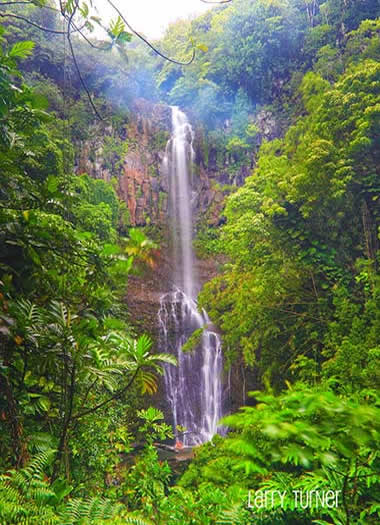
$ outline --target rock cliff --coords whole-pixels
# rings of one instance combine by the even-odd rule
[[[126,292],[126,299],[133,322],[137,328],[150,333],[156,339],[158,328],[158,315],[160,296],[170,290],[173,270],[169,247],[168,220],[168,202],[169,184],[168,175],[163,167],[166,146],[171,133],[171,108],[163,104],[155,104],[142,99],[137,99],[127,115],[115,125],[94,124],[87,140],[79,146],[76,167],[78,173],[88,173],[91,177],[113,180],[120,198],[127,204],[130,225],[139,227],[154,226],[160,233],[161,248],[157,264],[153,271],[148,269],[140,275],[130,275]],[[195,228],[214,227],[222,223],[225,196],[242,184],[255,165],[255,149],[237,158],[230,152],[209,140],[201,124],[193,122],[194,138],[194,164],[192,172],[192,181]],[[243,368],[235,364],[229,374],[232,395],[230,400],[232,408],[237,408],[244,400],[247,387]],[[255,122],[259,131],[258,141],[275,138],[279,132],[271,112],[261,111],[256,115]],[[201,285],[216,275],[218,271],[218,260],[197,260],[197,273]],[[166,411],[165,400],[159,395],[156,402]]]
[[[87,173],[95,178],[114,179],[117,185],[119,196],[127,204],[130,224],[136,226],[157,225],[160,229],[166,230],[168,207],[168,177],[162,166],[166,145],[171,133],[171,111],[169,106],[162,104],[155,104],[143,99],[136,99],[127,116],[116,125],[95,124],[89,137],[78,149],[76,168],[78,173]],[[194,135],[195,164],[193,168],[193,181],[195,216],[198,223],[203,221],[210,226],[215,226],[223,220],[222,213],[224,198],[233,188],[242,184],[255,165],[255,154],[251,152],[238,160],[233,155],[207,139],[203,127],[198,123],[193,123]],[[269,138],[276,134],[276,124],[269,112],[260,112],[256,119],[262,137]]]
[[[171,108],[164,104],[155,104],[144,99],[136,99],[129,111],[116,122],[110,124],[96,123],[89,131],[89,138],[77,148],[76,168],[78,173],[88,173],[91,177],[113,180],[119,196],[127,205],[129,225],[139,227],[154,226],[161,246],[160,259],[155,270],[138,277],[131,277],[127,290],[127,299],[132,318],[154,334],[160,295],[170,289],[172,270],[170,256],[168,226],[168,200],[169,184],[168,175],[163,167],[166,146],[171,133]],[[242,184],[255,165],[255,149],[237,158],[230,152],[211,140],[200,123],[193,122],[194,138],[194,164],[192,172],[193,205],[196,229],[215,227],[223,222],[223,211],[225,196]],[[261,110],[254,119],[259,131],[258,140],[270,139],[278,134],[275,120],[270,112]],[[198,274],[201,284],[210,279],[217,273],[218,261],[198,261]],[[228,121],[225,127],[228,132]]]

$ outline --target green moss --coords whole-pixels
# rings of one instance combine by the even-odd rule
[[[193,163],[192,166],[192,171],[194,175],[199,176],[200,174],[200,166],[195,163]]]
[[[165,150],[167,142],[168,142],[170,135],[168,131],[164,130],[160,130],[154,134],[149,144],[149,146],[152,151],[156,151]]]
[[[201,144],[201,148],[205,165],[208,165],[209,159],[209,145],[207,140],[202,140]]]
[[[128,151],[129,147],[129,141],[123,140],[116,136],[105,136],[103,143],[103,165],[108,169],[113,172],[114,171],[120,172],[123,166],[125,157]]]
[[[205,326],[200,328],[196,329],[190,336],[182,347],[182,351],[186,353],[194,351],[201,342],[202,337],[204,330]]]
[[[149,176],[154,177],[158,177],[159,173],[156,165],[152,164],[153,165],[150,165],[148,169],[149,173]]]
[[[159,225],[155,224],[150,223],[152,222],[147,222],[145,226],[140,227],[140,228],[147,237],[161,247],[164,241],[164,233],[162,229]]]
[[[163,204],[167,198],[167,194],[164,192],[160,191],[159,194],[159,198],[158,203],[160,211],[161,210],[163,206]]]
[[[237,186],[230,184],[225,184],[223,185],[218,182],[212,182],[211,186],[214,190],[222,192],[224,194],[229,194],[234,192],[238,189]]]

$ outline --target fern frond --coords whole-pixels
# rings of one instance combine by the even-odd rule
[[[12,469],[5,475],[0,476],[0,522],[9,525],[33,525],[38,523],[40,525],[52,525],[58,523],[58,518],[49,502],[54,496],[54,493],[47,483],[43,480],[43,469],[51,460],[53,451],[44,451],[34,457],[30,464],[26,467],[17,471]]]
[[[125,523],[131,525],[152,525],[152,522],[146,520],[142,518],[136,517],[127,517],[123,518],[123,523]]]
[[[243,525],[243,520],[241,516],[241,507],[237,505],[236,505],[231,508],[222,512],[216,523],[218,524],[216,525]],[[246,523],[245,520],[244,523]]]
[[[97,497],[86,500],[76,499],[70,500],[66,505],[65,511],[61,517],[62,521],[62,525],[87,525],[91,525],[100,520],[107,520],[113,518],[120,508],[120,505],[116,505],[112,502],[101,497]]]

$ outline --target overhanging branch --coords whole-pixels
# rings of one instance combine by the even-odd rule
[[[92,413],[105,406],[114,400],[122,396],[131,386],[135,380],[140,369],[141,368],[137,367],[132,377],[125,387],[120,390],[114,394],[106,400],[91,408],[85,410],[73,416],[72,419],[75,420],[79,419],[91,413]]]
[[[73,11],[68,19],[67,33],[67,37],[71,54],[74,64],[76,70],[82,86],[85,91],[91,106],[95,114],[99,120],[103,120],[94,103],[92,97],[84,80],[81,73],[77,60],[71,38],[71,27],[73,19],[78,8],[78,0],[76,0],[75,5]],[[62,13],[65,18],[66,20],[66,16]]]
[[[210,0],[202,0],[200,1],[206,4],[224,4],[232,2],[232,0],[218,0],[220,1],[214,0],[216,1]]]
[[[142,35],[133,28],[128,22],[122,13],[112,1],[113,0],[107,0],[107,3],[115,10],[129,30],[136,36],[141,40],[151,49],[158,55],[170,62],[179,65],[190,65],[194,61],[195,57],[195,49],[192,50],[192,56],[189,61],[185,62],[178,61],[169,57],[161,52]]]

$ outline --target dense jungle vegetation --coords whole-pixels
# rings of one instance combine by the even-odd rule
[[[61,16],[38,0],[31,2],[0,2],[0,468],[0,525],[74,524],[241,525],[376,524],[380,514],[379,398],[380,316],[379,232],[380,222],[380,0],[232,0],[193,20],[175,22],[156,46],[178,62],[187,61],[195,45],[196,59],[187,66],[165,61],[131,35],[119,17],[109,32],[113,51],[99,50],[73,34],[80,79],[61,28]],[[111,175],[128,147],[127,129],[133,101],[138,97],[179,105],[201,124],[204,134],[204,157],[216,150],[216,164],[228,155],[231,184],[227,185],[224,211],[218,228],[201,223],[195,243],[200,255],[223,260],[218,276],[206,284],[199,299],[223,335],[226,368],[237,363],[244,368],[250,392],[246,407],[224,419],[231,432],[196,449],[194,459],[182,468],[174,468],[160,458],[154,443],[174,437],[171,428],[149,398],[157,390],[164,362],[174,363],[172,355],[156,352],[151,335],[138,331],[124,298],[129,275],[152,271],[158,242],[130,224],[126,204],[118,199],[115,175],[108,181],[75,174],[81,145],[99,129],[90,103],[113,131],[104,148]],[[292,491],[318,490],[340,491],[339,506],[296,506]],[[249,489],[285,492],[284,501],[276,497],[269,507],[247,506]],[[267,111],[276,122],[277,138],[263,141],[256,118],[260,111]],[[241,187],[234,186],[234,176],[242,165],[250,166],[255,165]],[[80,5],[84,25],[93,24],[84,3],[68,2],[66,14]]]

